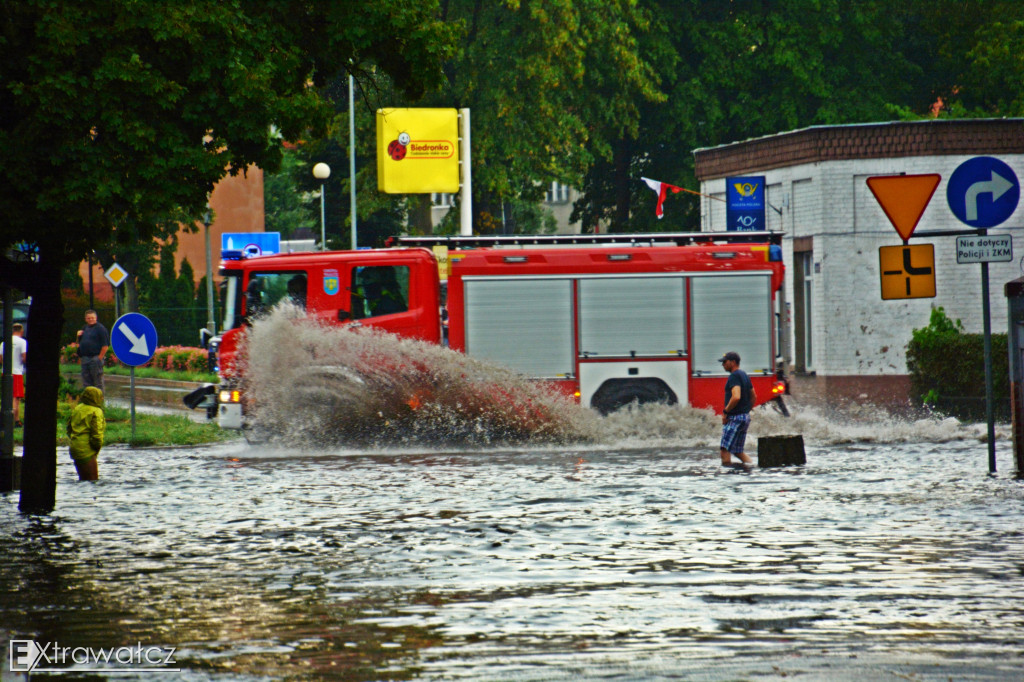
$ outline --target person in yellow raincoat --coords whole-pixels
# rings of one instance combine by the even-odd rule
[[[70,441],[69,451],[79,475],[79,480],[98,480],[98,454],[103,445],[106,425],[103,409],[103,393],[98,387],[90,386],[85,388],[67,424],[66,430]]]

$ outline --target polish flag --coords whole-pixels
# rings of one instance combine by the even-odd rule
[[[643,177],[641,179],[653,190],[658,194],[656,209],[656,215],[659,220],[664,216],[663,208],[663,204],[668,191],[675,193],[683,191],[683,188],[666,183]]]

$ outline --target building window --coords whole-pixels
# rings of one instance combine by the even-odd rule
[[[813,299],[813,251],[808,249],[799,251],[794,246],[794,277],[793,281],[795,302],[794,328],[795,338],[795,366],[797,372],[808,373],[813,371],[813,348],[812,344],[813,332],[812,321]]]
[[[449,193],[432,193],[431,198],[432,208],[440,208],[445,209],[453,207],[456,195]]]
[[[569,187],[566,185],[561,183],[553,182],[545,193],[545,203],[554,204],[561,204],[568,203],[569,199]]]

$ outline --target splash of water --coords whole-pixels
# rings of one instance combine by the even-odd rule
[[[827,446],[854,443],[870,443],[874,444],[982,440],[987,436],[985,424],[963,423],[952,417],[933,416],[911,419],[898,417],[877,406],[853,405],[827,410],[814,406],[804,405],[790,397],[786,399],[792,416],[786,417],[767,405],[754,410],[748,436],[747,453],[756,452],[758,438],[769,436],[802,435],[806,444],[813,446]],[[614,448],[659,446],[689,448],[706,448],[717,452],[721,434],[721,418],[711,411],[676,405],[649,404],[627,408],[601,419],[595,440]],[[1009,425],[997,425],[997,440],[1010,439]]]
[[[246,389],[254,401],[253,420],[273,437],[323,446],[347,443],[376,444],[435,443],[439,444],[550,443],[587,440],[598,417],[569,400],[507,370],[434,345],[365,328],[350,328],[325,324],[286,304],[251,327],[244,346]]]
[[[286,305],[253,324],[246,341],[247,393],[254,398],[254,420],[271,438],[294,445],[328,447],[342,445],[400,446],[421,443],[451,447],[500,444],[537,445],[584,443],[593,448],[668,447],[708,448],[717,451],[721,430],[720,418],[711,411],[680,405],[653,404],[633,406],[604,417],[508,370],[441,347],[368,329],[353,329],[324,324]],[[840,411],[805,406],[789,398],[791,417],[785,417],[766,406],[754,412],[747,451],[755,452],[757,437],[802,434],[807,444],[938,442],[984,439],[985,425],[962,423],[953,418],[903,419],[871,406],[851,405]],[[997,438],[1009,438],[1007,426],[999,427]]]

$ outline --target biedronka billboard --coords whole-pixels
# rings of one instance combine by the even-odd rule
[[[455,109],[408,108],[388,108],[376,110],[377,134],[378,190],[387,193],[430,193],[434,192],[455,193],[460,189],[458,135],[458,113]]]

